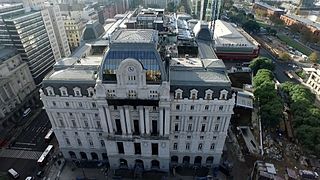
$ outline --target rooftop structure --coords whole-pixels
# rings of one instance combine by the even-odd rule
[[[266,16],[274,16],[272,15],[279,17],[283,14],[285,13],[285,11],[281,9],[277,8],[274,7],[267,4],[263,2],[255,2],[253,6],[253,10],[255,11],[260,10],[260,14],[261,12],[265,13]]]
[[[255,2],[255,4],[270,10],[277,12],[277,11],[280,12],[284,12],[284,10],[271,6],[269,4],[262,2]]]
[[[281,18],[286,17],[287,17],[294,20],[307,26],[313,27],[319,30],[320,30],[320,23],[316,22],[304,17],[292,14],[284,14],[286,15],[282,15],[283,17]]]
[[[83,32],[82,39],[83,40],[85,41],[98,39],[99,38],[103,35],[105,31],[104,32],[104,27],[97,21],[99,20],[92,20],[88,21]]]
[[[54,71],[45,78],[41,91],[41,97],[59,143],[59,148],[67,159],[84,159],[108,161],[111,169],[125,168],[140,172],[144,170],[157,169],[165,171],[178,164],[186,164],[211,167],[219,164],[230,120],[235,102],[235,96],[231,90],[231,83],[226,73],[224,63],[215,56],[212,46],[212,40],[193,38],[188,46],[183,48],[183,43],[174,42],[168,46],[179,50],[178,58],[170,58],[170,56],[161,56],[160,52],[162,48],[158,31],[151,29],[115,29],[108,38],[107,43],[103,39],[99,38],[79,47],[72,57],[65,59],[54,66]],[[92,52],[97,52],[94,57]]]
[[[235,25],[221,20],[217,20],[215,23],[214,40],[215,41],[214,48],[217,55],[217,56],[223,60],[250,60],[258,56],[260,47],[259,43],[253,39],[250,35],[246,33],[243,29],[239,28]]]

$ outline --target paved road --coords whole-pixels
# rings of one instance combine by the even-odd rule
[[[38,171],[37,162],[36,160],[20,159],[12,158],[8,158],[0,157],[0,172],[3,172],[0,174],[7,174],[7,170],[11,168],[15,169],[20,175],[20,178],[18,179],[24,179],[28,176],[35,176]]]
[[[45,111],[41,110],[40,114],[20,133],[12,144],[11,147],[13,149],[30,150],[37,151],[41,151],[42,153],[47,146],[47,144],[44,140],[44,138],[47,133],[51,127],[51,125],[48,117]]]
[[[260,52],[260,56],[268,57],[269,58],[275,63],[276,67],[274,71],[276,78],[280,83],[283,83],[287,81],[298,82],[294,79],[291,79],[284,73],[285,71],[294,70],[294,68],[288,64],[292,64],[293,63],[284,62],[279,60],[266,50],[263,48],[261,48]]]

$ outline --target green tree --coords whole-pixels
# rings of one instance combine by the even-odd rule
[[[309,60],[314,63],[317,63],[319,59],[317,52],[312,52],[309,56]]]
[[[274,77],[271,71],[266,69],[259,69],[257,73],[253,79],[253,83],[255,87],[258,87],[259,86],[263,83],[267,81],[272,82]]]
[[[287,61],[291,60],[291,56],[286,52],[282,52],[279,54],[279,58],[282,60]]]
[[[256,74],[259,69],[267,69],[271,71],[273,71],[275,67],[275,66],[272,61],[271,59],[264,57],[258,57],[254,59],[250,62],[249,68],[250,67],[254,74]]]
[[[258,23],[254,20],[248,20],[250,21],[245,22],[242,27],[247,31],[250,33],[256,33],[260,31],[260,27],[259,23]]]

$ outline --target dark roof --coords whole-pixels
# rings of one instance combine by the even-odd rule
[[[3,47],[1,48],[0,46],[0,63],[18,54],[16,49],[12,47]]]
[[[104,29],[104,27],[96,20],[94,21],[90,21],[87,23],[83,33],[82,39],[86,41],[88,40],[92,40],[97,39],[105,32]]]

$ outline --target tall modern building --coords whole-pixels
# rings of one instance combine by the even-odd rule
[[[16,48],[21,56],[23,61],[27,62],[31,72],[33,78],[36,84],[40,83],[45,75],[50,71],[55,61],[48,35],[45,26],[42,16],[41,11],[34,11],[26,12],[22,4],[16,4],[12,5],[6,4],[0,7],[0,18],[1,16],[0,25],[0,44],[6,46],[12,46]]]
[[[216,20],[219,18],[221,9],[222,1],[223,0],[193,0],[191,1],[193,14],[198,18],[200,19],[201,13],[201,9],[202,11],[202,20],[210,21],[212,20]]]
[[[180,54],[179,58],[161,57],[158,51],[158,32],[150,29],[139,30],[121,29],[113,33],[110,40],[90,43],[80,48],[84,55],[61,60],[55,66],[54,70],[44,79],[41,91],[41,98],[51,122],[61,150],[66,159],[99,160],[108,160],[112,169],[122,168],[137,169],[159,169],[168,171],[170,167],[179,164],[211,167],[219,164],[235,100],[231,90],[231,83],[225,71],[225,67],[222,61],[217,59],[210,43],[211,35],[207,26],[205,30],[199,29],[196,34],[199,39],[199,46],[192,48],[186,47],[184,53]],[[195,50],[194,54],[187,52],[191,49]],[[104,54],[97,54],[97,52],[105,52]],[[92,55],[85,52],[94,52]]]
[[[58,58],[59,54],[61,59],[61,57],[66,57],[70,56],[71,53],[66,34],[66,31],[64,25],[63,18],[62,16],[58,5],[46,4],[45,8],[41,11],[43,11],[43,15],[48,15],[49,13],[50,23],[48,20],[48,25],[52,24],[52,27],[48,26],[47,29],[50,37],[51,34],[48,31],[52,29],[54,33],[54,37],[50,39],[55,40],[56,40],[57,46],[54,46],[54,48],[58,48],[58,51],[56,59],[55,57],[56,60],[60,58]]]

